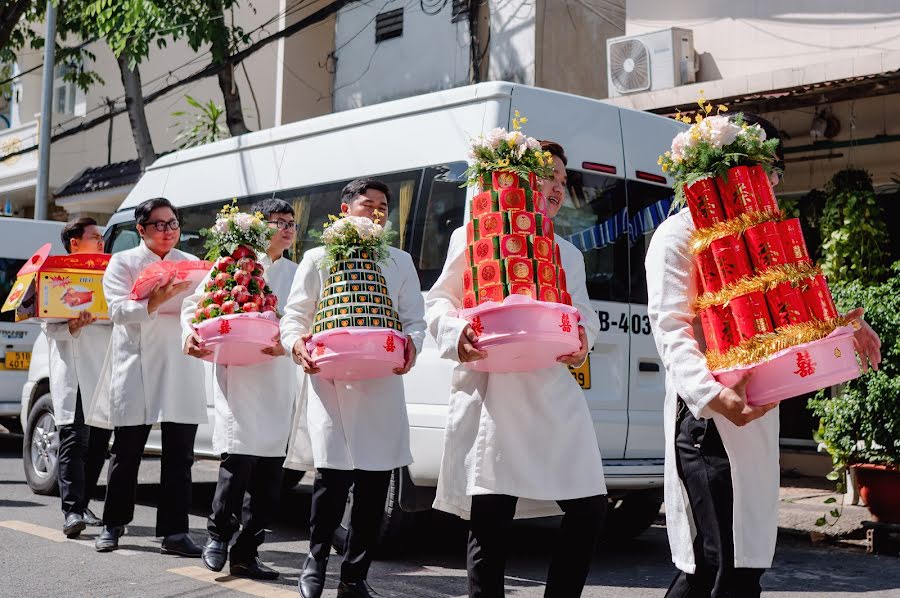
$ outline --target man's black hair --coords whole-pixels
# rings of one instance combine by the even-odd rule
[[[389,205],[391,197],[389,187],[382,181],[375,179],[357,179],[349,183],[343,188],[341,196],[341,203],[350,203],[370,189],[376,190],[382,192],[385,196]]]
[[[286,201],[279,198],[271,198],[258,201],[251,206],[250,211],[251,214],[258,212],[262,213],[265,219],[269,219],[274,214],[286,214],[295,215],[292,205]]]
[[[163,197],[159,197],[146,200],[137,206],[134,213],[137,225],[145,226],[149,220],[152,211],[158,208],[165,207],[170,208],[174,213],[176,219],[180,220],[178,211],[169,200]]]
[[[743,113],[743,120],[749,125],[759,125],[765,131],[767,139],[778,139],[779,142],[776,148],[776,160],[773,166],[783,172],[785,166],[783,142],[779,132],[773,123],[759,115],[751,113]]]
[[[81,239],[88,226],[96,226],[97,222],[93,218],[87,217],[83,217],[68,223],[63,229],[61,233],[61,240],[67,252],[71,254],[71,239]]]

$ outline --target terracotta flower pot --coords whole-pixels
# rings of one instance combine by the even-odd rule
[[[886,523],[900,523],[900,471],[895,467],[873,464],[857,464],[851,466],[856,475],[860,493],[875,520]]]

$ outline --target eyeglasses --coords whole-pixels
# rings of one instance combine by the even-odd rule
[[[289,230],[287,229],[299,230],[299,226],[296,222],[292,221],[276,220],[268,221],[268,224],[273,225],[280,230]]]
[[[157,221],[147,222],[146,226],[152,226],[159,232],[164,232],[168,229],[174,231],[180,229],[180,222],[176,219],[166,221]]]

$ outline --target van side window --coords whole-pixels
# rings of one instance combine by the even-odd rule
[[[128,221],[116,224],[108,228],[106,232],[105,245],[105,250],[112,254],[134,248],[140,244],[140,237],[135,227],[135,221]]]
[[[630,303],[646,305],[648,300],[646,279],[645,260],[646,254],[653,232],[668,216],[673,196],[671,188],[634,181],[627,181],[629,234],[631,238],[630,257]]]
[[[621,302],[629,302],[629,257],[626,190],[625,181],[604,175],[569,170],[567,196],[554,222],[556,233],[570,242],[584,253],[587,289],[592,300]]]
[[[0,304],[4,303],[14,284],[19,270],[24,266],[26,260],[20,259],[0,258]],[[15,309],[4,313],[0,313],[0,322],[15,322]]]
[[[463,174],[467,165],[461,161],[449,164],[425,169],[421,194],[415,209],[415,216],[412,227],[412,237],[408,250],[412,257],[420,278],[420,283],[423,291],[429,290],[441,273],[446,259],[450,237],[454,230],[463,224],[465,213],[466,189],[459,186],[465,181]]]

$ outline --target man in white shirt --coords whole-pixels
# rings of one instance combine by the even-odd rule
[[[112,432],[105,429],[86,425],[84,413],[88,412],[110,337],[111,327],[105,323],[95,323],[96,318],[85,310],[79,317],[62,323],[43,323],[42,327],[48,339],[50,358],[50,385],[59,440],[58,459],[58,475],[60,494],[65,520],[63,531],[70,538],[77,537],[86,525],[102,525],[101,521],[87,508],[103,466]],[[82,218],[67,224],[61,234],[63,244],[70,254],[102,254],[104,249],[103,234],[93,218]]]
[[[276,509],[282,486],[283,466],[297,386],[296,368],[276,336],[272,346],[260,350],[273,358],[261,363],[244,366],[229,366],[212,363],[206,364],[207,390],[215,407],[213,450],[222,457],[208,525],[209,539],[203,551],[203,562],[211,571],[221,571],[228,558],[231,575],[266,580],[276,579],[279,573],[263,564],[258,557],[258,549],[265,539],[265,530]],[[268,250],[258,258],[264,269],[263,277],[278,300],[278,312],[283,311],[297,265],[282,254],[294,245],[296,229],[293,207],[283,200],[274,198],[259,202],[251,207],[250,214],[259,212],[276,232],[269,242]],[[182,308],[184,353],[201,359],[209,353],[192,327],[191,322],[209,278],[200,284],[194,295],[185,299]],[[229,553],[229,541],[237,532],[237,537]]]
[[[353,485],[353,505],[338,594],[341,598],[366,598],[377,595],[366,582],[373,547],[382,518],[392,469],[410,465],[409,430],[402,376],[411,369],[424,339],[423,302],[419,279],[410,254],[390,246],[388,258],[379,265],[407,338],[404,366],[393,371],[395,375],[374,379],[351,381],[325,379],[315,375],[319,371],[306,348],[316,308],[330,271],[324,263],[325,248],[317,247],[305,253],[297,271],[281,328],[282,342],[306,373],[286,466],[301,469],[316,468],[310,519],[310,549],[299,580],[299,587],[302,598],[320,598],[333,535],[343,516],[349,491]],[[365,179],[350,182],[342,191],[341,210],[347,214],[383,221],[388,212],[390,190],[382,181]]]

